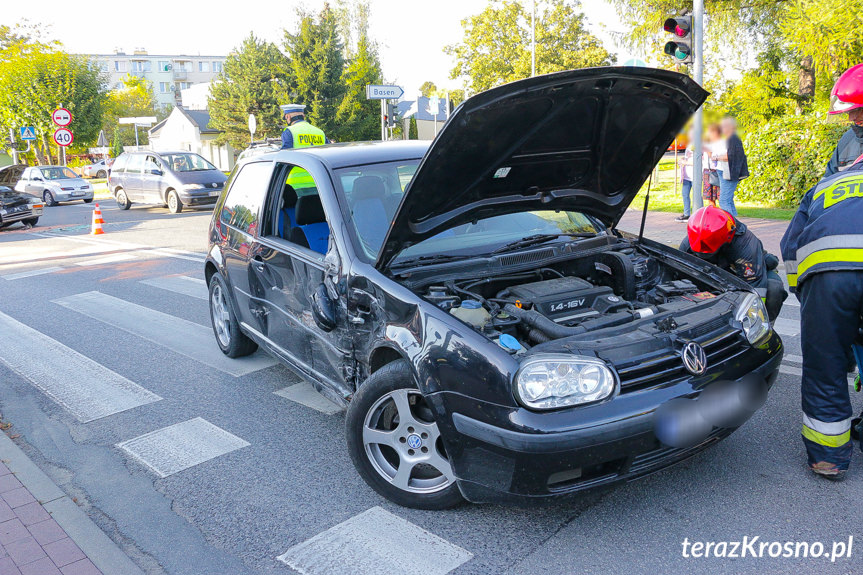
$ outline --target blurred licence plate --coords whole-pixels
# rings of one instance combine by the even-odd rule
[[[208,195],[212,197],[219,196],[220,192],[220,190],[216,190],[218,191],[210,191]]]
[[[80,196],[84,195],[84,192],[78,191],[72,191],[71,194],[73,196]]]

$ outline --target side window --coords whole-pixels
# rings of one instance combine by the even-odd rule
[[[159,163],[157,161],[154,156],[147,156],[145,161],[145,165],[144,167],[145,173],[151,174],[160,169]]]
[[[257,232],[259,212],[269,188],[273,164],[269,162],[255,162],[244,165],[234,177],[224,203],[219,219],[223,223],[253,235]]]
[[[128,159],[128,154],[122,154],[117,157],[114,163],[111,167],[112,173],[119,173],[123,172],[127,163]]]
[[[126,173],[141,173],[143,168],[144,162],[144,156],[140,154],[135,154],[130,156],[129,160],[126,167]]]
[[[33,171],[33,169],[31,168],[27,168],[22,175],[21,179],[27,180],[31,179]]]
[[[330,230],[316,184],[310,173],[301,167],[283,164],[279,164],[277,179],[281,184],[273,188],[271,197],[267,204],[266,227],[263,233],[281,238],[299,246],[321,254],[326,253],[329,244]]]

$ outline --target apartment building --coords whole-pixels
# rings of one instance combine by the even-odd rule
[[[110,90],[122,88],[122,80],[129,74],[145,77],[151,83],[158,104],[169,107],[182,104],[182,91],[196,84],[212,82],[222,70],[225,56],[185,55],[152,55],[142,48],[137,48],[130,54],[118,50],[111,54],[101,54],[91,55],[99,64],[107,77]]]

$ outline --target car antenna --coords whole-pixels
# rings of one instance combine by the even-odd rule
[[[647,213],[650,196],[649,197],[652,180],[653,172],[652,170],[648,181],[648,185],[645,197],[642,217],[638,239],[638,242],[641,243],[643,239],[643,236]]]

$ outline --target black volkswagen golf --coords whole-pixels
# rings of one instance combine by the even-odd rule
[[[653,69],[604,68],[563,72],[512,83],[475,96],[459,107],[433,143],[403,142],[337,145],[276,152],[247,159],[235,168],[213,215],[205,270],[216,342],[227,356],[241,357],[261,346],[346,409],[346,440],[357,471],[372,488],[400,505],[441,510],[465,499],[476,502],[553,496],[635,478],[683,460],[727,436],[757,409],[776,377],[782,354],[781,340],[770,328],[762,302],[748,286],[724,271],[658,243],[618,231],[616,224],[674,137],[707,94],[686,76]]]

